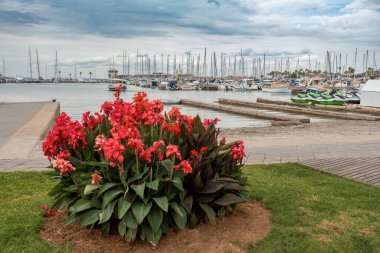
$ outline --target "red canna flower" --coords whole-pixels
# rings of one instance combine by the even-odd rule
[[[101,181],[102,177],[99,175],[95,173],[91,175],[92,177],[92,179],[91,184],[96,185]]]
[[[166,146],[166,151],[167,149],[166,156],[168,158],[174,155],[176,157],[181,160],[182,160],[182,157],[178,149],[179,147],[175,145],[170,145]]]
[[[236,160],[240,161],[246,156],[244,150],[244,142],[242,141],[237,141],[231,149],[229,155],[233,157]]]
[[[220,141],[220,145],[222,146],[226,144],[226,140],[224,136]]]
[[[53,165],[54,168],[60,171],[60,175],[62,176],[66,176],[68,175],[70,171],[75,171],[76,169],[69,161],[62,159],[56,159],[58,160],[54,160]]]
[[[123,152],[125,151],[125,147],[121,144],[119,140],[112,138],[110,138],[106,140],[103,145],[103,149],[106,160],[112,162],[116,162],[116,161],[121,163],[124,161]]]
[[[176,170],[179,170],[181,167],[182,169],[185,174],[192,173],[192,168],[190,164],[187,160],[185,160],[181,161],[178,165],[172,167]]]

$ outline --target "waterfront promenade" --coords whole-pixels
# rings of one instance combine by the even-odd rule
[[[50,127],[54,124],[54,119],[58,114],[60,110],[60,104],[55,102],[32,102],[28,103],[0,103],[0,123],[1,127],[0,132],[0,171],[13,171],[44,170],[49,164],[46,158],[43,157],[41,149],[41,141]]]
[[[228,141],[243,139],[245,143],[247,157],[245,161],[246,164],[260,164],[294,162],[304,164],[320,170],[334,174],[334,171],[326,171],[326,166],[330,164],[331,166],[338,165],[333,161],[341,161],[342,166],[348,167],[350,162],[342,163],[346,159],[355,159],[356,171],[361,172],[361,166],[356,161],[362,161],[363,167],[374,167],[370,174],[375,177],[380,176],[380,148],[380,123],[376,121],[332,120],[330,121],[291,126],[280,126],[232,129],[221,130],[221,135],[226,137]],[[49,102],[39,103],[20,103],[0,104],[0,122],[1,126],[0,135],[0,171],[18,171],[45,170],[49,163],[46,158],[42,155],[41,142],[49,127],[53,124],[53,120],[59,111],[59,103]],[[370,166],[365,165],[367,160],[371,163]],[[325,166],[318,166],[318,162]]]

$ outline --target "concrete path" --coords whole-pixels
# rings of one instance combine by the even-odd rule
[[[41,140],[54,122],[54,118],[58,115],[60,108],[59,103],[51,102],[39,102],[37,103],[18,103],[0,104],[0,121],[1,125],[0,138],[0,171],[33,170],[41,170],[45,168],[49,165],[48,161],[42,156],[41,146]]]

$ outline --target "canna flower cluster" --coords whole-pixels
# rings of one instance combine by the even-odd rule
[[[244,201],[241,186],[245,184],[241,176],[242,159],[245,155],[243,141],[227,144],[225,137],[218,141],[219,130],[215,127],[219,119],[206,119],[202,121],[199,116],[194,117],[182,114],[179,107],[173,107],[167,113],[163,113],[163,103],[159,100],[149,100],[144,92],[137,92],[129,103],[120,98],[122,85],[114,92],[115,100],[104,102],[99,111],[92,115],[88,112],[84,113],[80,122],[71,119],[64,111],[55,120],[56,124],[48,134],[43,144],[43,152],[52,163],[55,175],[61,182],[51,192],[56,202],[50,209],[46,206],[42,207],[50,217],[59,209],[67,207],[70,222],[79,220],[85,227],[99,227],[105,235],[114,230],[130,241],[139,237],[156,245],[162,234],[166,233],[168,227],[176,227],[183,229],[190,219],[190,214],[194,217],[193,222],[202,221],[213,210],[217,213],[223,213],[227,210],[233,210],[234,204]],[[128,226],[124,220],[134,218],[137,225]],[[186,199],[188,204],[185,210],[181,203]],[[149,214],[134,211],[142,209],[147,210]]]

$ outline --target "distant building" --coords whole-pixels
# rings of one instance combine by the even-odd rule
[[[108,69],[108,76],[110,79],[113,78],[117,78],[118,76],[118,70],[114,69],[110,69],[109,71]]]
[[[379,107],[380,109],[380,80],[368,80],[364,85],[362,89],[361,90],[361,99],[360,104],[364,106]]]

